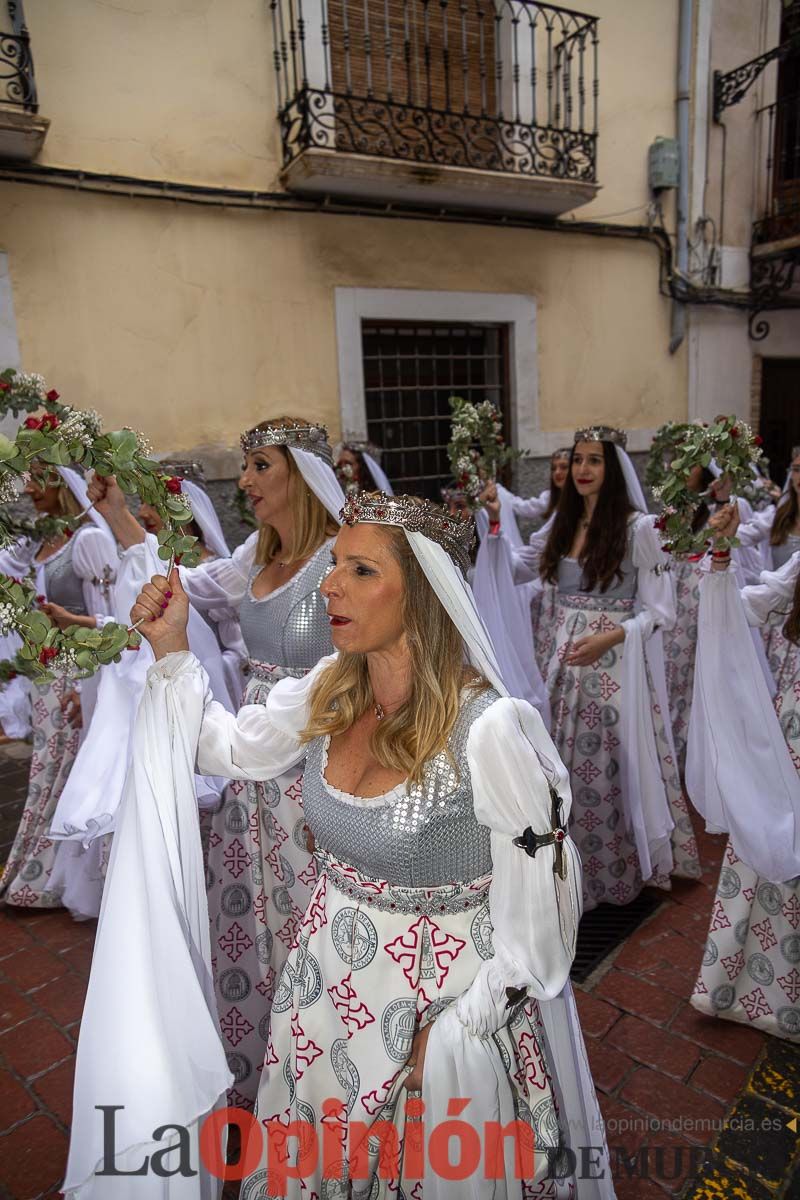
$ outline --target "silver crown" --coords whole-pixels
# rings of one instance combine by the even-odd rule
[[[190,481],[205,488],[205,480],[204,469],[200,463],[187,460],[165,459],[158,461],[162,474],[176,477]]]
[[[285,425],[266,425],[248,430],[241,435],[240,442],[243,453],[248,453],[267,446],[284,446],[300,449],[314,454],[331,466],[333,462],[332,449],[328,441],[328,431],[324,425],[294,421]]]
[[[572,447],[563,447],[555,450],[551,455],[551,461],[563,458],[570,458],[572,451]]]
[[[421,500],[406,495],[388,496],[382,492],[359,492],[347,500],[339,515],[345,524],[370,523],[399,526],[411,532],[417,532],[442,546],[465,577],[470,567],[470,553],[475,540],[475,527],[471,518],[453,517],[429,500]]]
[[[607,441],[618,445],[624,450],[627,444],[627,435],[625,431],[604,425],[597,425],[577,430],[574,435],[574,445],[581,441]]]
[[[383,450],[373,443],[366,439],[354,437],[344,437],[342,442],[341,449],[363,454],[368,454],[380,463]]]

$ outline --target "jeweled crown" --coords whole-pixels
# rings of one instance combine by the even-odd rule
[[[625,449],[627,442],[627,432],[604,424],[576,430],[574,437],[574,445],[581,441],[608,441]]]
[[[475,539],[475,524],[470,517],[451,516],[439,506],[426,499],[422,500],[407,495],[389,496],[382,492],[358,492],[347,500],[339,515],[344,524],[370,523],[399,526],[411,532],[418,532],[442,546],[465,577],[470,567],[470,555]]]
[[[332,466],[333,460],[332,449],[329,443],[327,428],[321,424],[313,424],[297,421],[282,424],[268,424],[245,431],[241,436],[240,442],[243,453],[248,453],[267,446],[285,446],[303,450],[316,455]]]

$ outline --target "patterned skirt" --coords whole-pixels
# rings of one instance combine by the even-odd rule
[[[693,691],[700,585],[703,573],[698,562],[683,560],[676,564],[672,572],[676,587],[676,623],[672,630],[663,633],[664,654],[671,725],[680,773],[685,770],[687,742]]]
[[[738,858],[729,842],[719,878],[705,954],[691,1001],[696,1008],[715,1016],[752,1025],[774,1035],[794,1041],[800,1040],[800,878],[780,885],[768,882]],[[785,620],[785,613],[769,629],[770,662],[780,689],[773,702],[795,767],[800,773],[800,683],[800,649],[785,639],[780,628]]]
[[[319,877],[296,944],[289,957],[273,1001],[269,1042],[258,1095],[257,1116],[261,1124],[303,1121],[308,1137],[317,1137],[320,1152],[301,1180],[287,1180],[288,1197],[324,1196],[328,1200],[345,1200],[349,1196],[422,1198],[422,1182],[403,1178],[404,1151],[415,1126],[405,1121],[405,1068],[416,1029],[427,1024],[471,984],[483,961],[492,955],[488,895],[489,879],[437,888],[402,888],[364,875],[318,850]],[[505,1066],[517,1118],[535,1133],[535,1174],[523,1187],[524,1196],[564,1200],[575,1195],[575,1181],[547,1179],[547,1150],[555,1151],[562,1141],[552,1081],[542,1052],[541,1019],[537,1003],[529,1000],[512,1010],[507,1025],[493,1036]],[[397,1178],[378,1178],[378,1140],[373,1129],[378,1121],[395,1125],[400,1152]],[[242,1185],[241,1200],[264,1200],[271,1195],[263,1160]],[[347,1182],[347,1166],[362,1145],[366,1150],[366,1177]],[[337,1118],[332,1118],[327,1100],[341,1103]]]
[[[51,908],[61,906],[60,889],[52,890],[48,884],[61,843],[47,837],[58,800],[77,753],[80,736],[79,730],[68,723],[60,707],[60,701],[74,684],[62,675],[50,684],[31,684],[33,745],[27,798],[15,839],[0,882],[0,900],[8,904],[28,907]]]
[[[773,1035],[800,1043],[800,878],[780,886],[764,880],[738,858],[729,842],[727,847],[717,889],[709,932],[701,967],[691,1000],[693,1006],[706,1014],[751,1025]]]
[[[221,1032],[235,1082],[229,1098],[234,1106],[253,1109],[268,1032],[270,1012],[275,986],[296,935],[316,877],[313,861],[306,848],[301,796],[302,764],[276,778],[262,783],[231,782],[225,790],[220,808],[212,814],[208,843],[207,879],[213,968]],[[264,704],[272,687],[283,677],[301,677],[305,672],[251,662],[244,704]]]
[[[594,666],[572,667],[565,660],[577,640],[597,633],[610,632],[633,614],[633,601],[561,595],[556,605],[555,642],[547,676],[553,722],[553,738],[571,778],[573,801],[569,830],[580,852],[583,864],[585,912],[601,903],[626,904],[636,897],[646,882],[668,888],[669,878],[657,875],[643,882],[633,837],[626,832],[622,788],[619,728],[624,697],[622,661],[623,645],[612,648]],[[651,700],[652,733],[674,826],[672,833],[673,875],[697,879],[701,872],[697,847],[686,803],[665,733],[664,719],[649,676]]]

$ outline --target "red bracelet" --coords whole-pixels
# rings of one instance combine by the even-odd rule
[[[489,521],[489,535],[495,535],[499,532],[501,523],[498,519],[497,521]]]

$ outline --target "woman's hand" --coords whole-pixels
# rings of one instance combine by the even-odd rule
[[[99,513],[107,518],[117,515],[123,511],[128,511],[125,496],[117,483],[115,476],[104,476],[94,473],[88,485],[88,498]]]
[[[59,629],[64,630],[69,627],[76,625],[86,628],[96,628],[96,618],[93,616],[74,614],[62,606],[46,601],[39,604],[40,609]]]
[[[78,729],[82,728],[82,714],[80,694],[74,689],[64,694],[60,702],[60,707],[63,714],[69,724]]]
[[[575,642],[572,649],[565,659],[566,665],[581,667],[593,665],[611,649],[618,644],[624,641],[624,631],[621,627],[615,630],[582,638]]]
[[[409,1091],[419,1091],[422,1087],[422,1083],[425,1057],[428,1038],[432,1027],[433,1020],[422,1029],[417,1032],[413,1039],[412,1046],[407,1065],[413,1066],[413,1071],[405,1078],[404,1087]]]
[[[169,653],[189,649],[187,630],[189,611],[189,600],[181,585],[178,568],[173,568],[169,580],[163,576],[153,576],[150,582],[144,586],[131,611],[131,621],[135,624],[142,622],[139,631],[152,647],[157,660]]]
[[[712,539],[716,542],[724,538],[734,538],[740,522],[739,510],[737,502],[733,501],[722,508],[709,518],[708,526]]]
[[[494,524],[499,522],[501,509],[497,491],[497,486],[495,481],[489,481],[480,494],[480,499],[484,504],[490,523]]]

